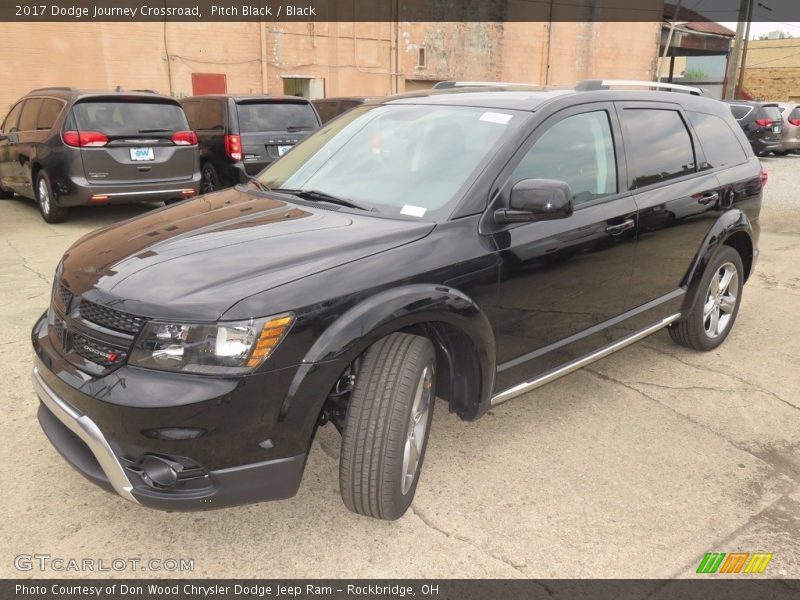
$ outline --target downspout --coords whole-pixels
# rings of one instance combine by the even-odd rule
[[[267,79],[268,75],[267,68],[267,63],[265,55],[266,51],[266,29],[262,18],[260,15],[258,25],[259,29],[260,47],[261,82],[261,93],[265,95],[268,93],[268,84]]]

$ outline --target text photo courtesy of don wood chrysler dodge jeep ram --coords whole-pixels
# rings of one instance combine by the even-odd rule
[[[475,420],[495,406],[667,327],[675,342],[701,351],[715,348],[729,335],[757,257],[758,218],[766,175],[727,106],[680,85],[656,92],[592,79],[571,90],[459,89],[403,95],[366,103],[329,122],[250,181],[89,233],[69,248],[56,268],[51,305],[33,328],[34,384],[40,399],[39,419],[46,435],[70,463],[92,481],[136,503],[157,508],[195,510],[292,496],[297,492],[315,429],[330,420],[343,434],[339,470],[341,495],[350,511],[382,519],[397,519],[409,508],[419,481],[436,397],[465,420]]]

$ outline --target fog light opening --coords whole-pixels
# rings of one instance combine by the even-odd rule
[[[145,455],[135,464],[135,469],[146,484],[156,489],[169,489],[174,487],[178,481],[179,474],[184,468],[182,464],[154,455]]]

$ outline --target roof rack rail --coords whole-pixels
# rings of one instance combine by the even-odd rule
[[[541,86],[529,83],[511,82],[470,81],[443,80],[435,83],[432,89],[448,89],[466,87],[523,87],[541,89]]]
[[[49,86],[32,90],[30,93],[42,92],[47,91],[61,91],[74,92],[78,89],[71,87],[67,87]]]
[[[588,79],[579,83],[575,88],[576,91],[591,91],[609,89],[613,86],[618,87],[644,87],[652,89],[660,89],[683,92],[699,96],[704,94],[704,90],[698,87],[667,83],[647,81],[629,80],[610,80]]]

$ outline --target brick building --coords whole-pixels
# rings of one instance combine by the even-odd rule
[[[791,100],[800,102],[800,39],[792,38],[788,39],[772,39],[749,41],[745,70],[744,88],[752,97],[765,100],[786,101]]]
[[[537,83],[570,84],[588,77],[651,79],[655,71],[661,22],[599,23],[446,22],[442,23],[350,22],[269,23],[244,22],[34,23],[6,23],[0,41],[0,61],[4,75],[0,93],[0,113],[30,89],[47,86],[69,86],[96,88],[150,89],[182,97],[197,92],[290,93],[313,97],[352,95],[382,95],[427,87],[443,79],[495,80]]]

